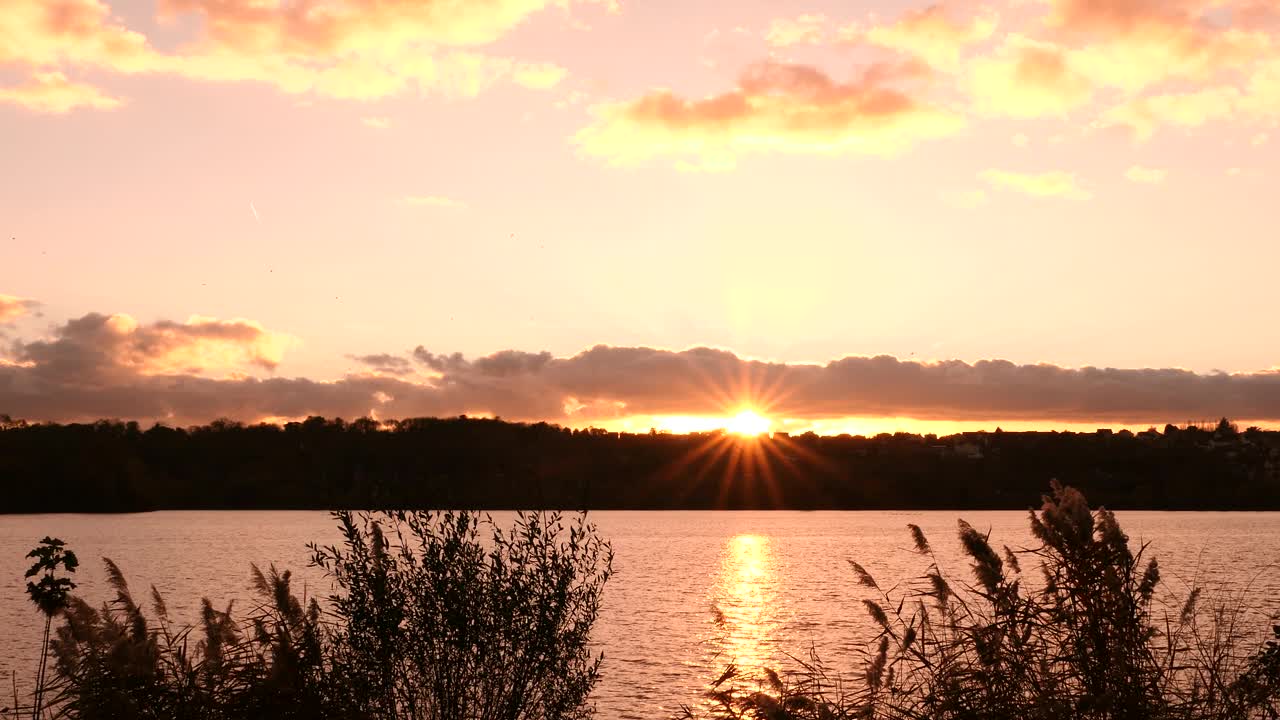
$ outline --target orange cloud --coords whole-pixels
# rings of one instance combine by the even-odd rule
[[[886,154],[898,152],[923,141],[953,134],[965,125],[962,118],[944,109],[920,101],[890,86],[872,73],[847,83],[839,83],[813,67],[764,61],[750,67],[740,76],[736,90],[701,100],[687,100],[667,91],[656,91],[635,101],[596,106],[594,123],[577,134],[576,141],[584,152],[621,164],[631,164],[657,157],[673,157],[694,167],[715,168],[732,166],[738,154],[763,150],[806,153],[847,153]]]
[[[1056,37],[1072,46],[1073,64],[1100,85],[1114,87],[1130,92],[1139,92],[1170,79],[1185,79],[1206,83],[1222,73],[1238,70],[1268,55],[1275,47],[1268,33],[1212,22],[1204,13],[1232,3],[1173,0],[1054,0],[1046,23]]]
[[[10,295],[0,294],[0,325],[10,324],[19,318],[28,314],[37,304],[35,301],[28,299]]]
[[[1061,171],[1054,171],[1039,173],[1021,173],[991,169],[981,172],[979,177],[990,185],[1037,197],[1056,197],[1072,199],[1087,199],[1092,195],[1078,185],[1074,174]]]
[[[245,365],[273,371],[282,360],[285,351],[296,341],[288,335],[268,331],[254,321],[242,319],[222,320],[192,315],[185,323],[164,321],[143,325],[127,314],[104,315],[93,313],[71,321],[57,329],[54,339],[21,344],[15,358],[19,362],[31,364],[37,371],[65,375],[69,381],[80,382],[107,381],[123,377],[180,374],[198,375],[210,372],[230,372]]]
[[[154,49],[143,34],[127,29],[101,0],[11,0],[0,18],[0,64],[44,68],[75,65],[128,74],[160,73],[213,82],[253,81],[269,84],[286,93],[309,93],[341,99],[373,99],[397,94],[412,88],[469,97],[500,81],[538,90],[551,87],[561,81],[566,71],[554,64],[490,55],[470,49],[495,41],[535,13],[553,5],[563,7],[595,0],[442,0],[422,3],[415,0],[298,0],[163,0],[160,11],[167,18],[194,17],[201,23],[194,39],[170,53]],[[106,107],[108,100],[99,98],[78,106]],[[45,105],[75,107],[64,100]],[[91,97],[80,87],[80,97]]]
[[[1155,24],[1185,24],[1190,22],[1197,11],[1213,4],[1202,0],[1050,0],[1051,10],[1048,20],[1050,24],[1068,31],[1105,34],[1121,34]]]
[[[1197,127],[1213,121],[1230,119],[1265,120],[1273,118],[1280,94],[1271,88],[1268,73],[1280,47],[1274,35],[1260,28],[1224,26],[1217,15],[1240,3],[1193,0],[1049,0],[1047,12],[1035,23],[1007,36],[992,53],[971,58],[964,67],[973,110],[979,114],[1024,117],[1060,117],[1093,107],[1094,99],[1105,98],[1112,108],[1096,115],[1097,124],[1129,126],[1139,138],[1149,137],[1161,126]]]
[[[893,24],[873,27],[865,32],[864,37],[873,44],[917,56],[935,68],[953,68],[959,64],[962,51],[970,46],[984,41],[991,37],[998,23],[998,17],[994,12],[986,11],[965,22],[953,20],[941,5],[932,5],[925,9],[909,12]]]
[[[112,13],[107,5],[99,0],[6,0],[4,11],[0,15],[0,65],[20,65],[46,68],[63,64],[108,67],[124,72],[142,71],[155,56],[144,35],[127,29]]]
[[[1017,35],[1010,35],[994,55],[975,59],[969,66],[969,87],[976,110],[985,114],[1023,117],[1060,116],[1087,104],[1093,96],[1094,84],[1071,65],[1070,56],[1059,47]]]
[[[72,81],[60,72],[34,72],[30,81],[15,87],[0,87],[0,103],[10,103],[35,112],[55,114],[63,114],[79,108],[90,108],[104,110],[119,107],[123,102],[93,86]]]

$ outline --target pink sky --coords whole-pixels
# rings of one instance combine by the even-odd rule
[[[1051,0],[988,4],[433,0],[159,0],[9,0],[0,18],[0,334],[0,413],[57,420],[112,416],[194,423],[222,413],[246,420],[304,415],[492,413],[514,418],[645,428],[672,416],[712,415],[768,404],[777,427],[885,429],[1164,423],[1222,415],[1280,421],[1280,334],[1269,330],[1279,256],[1274,177],[1280,167],[1280,5],[1273,0]],[[810,373],[842,358],[865,359],[852,375]],[[435,369],[413,350],[435,357],[460,352],[468,360]],[[735,363],[706,363],[697,346],[732,351]],[[888,378],[868,358],[884,355],[903,361]],[[674,361],[679,370],[633,361],[638,356]],[[487,365],[477,359],[543,358],[552,359]],[[605,361],[587,351],[601,344],[617,351]],[[1068,369],[1121,368],[1114,376]],[[760,377],[779,384],[763,398]]]

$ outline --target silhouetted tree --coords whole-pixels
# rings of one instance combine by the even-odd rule
[[[1164,435],[1037,432],[964,433],[939,438],[898,432],[875,437],[802,435],[743,439],[721,433],[682,435],[655,433],[632,434],[473,418],[410,418],[394,421],[311,418],[282,426],[221,421],[185,429],[107,421],[69,425],[8,423],[0,432],[0,512],[107,511],[190,508],[303,508],[362,507],[528,509],[535,508],[1020,508],[1035,502],[1044,483],[1056,476],[1114,508],[1191,509],[1280,509],[1280,433],[1253,429],[1243,434],[1166,426]],[[740,457],[761,457],[765,463],[744,470]]]

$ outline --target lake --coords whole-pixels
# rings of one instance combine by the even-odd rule
[[[601,718],[660,718],[698,701],[698,693],[732,661],[743,667],[784,664],[787,653],[804,657],[813,647],[832,668],[860,671],[859,652],[873,633],[859,600],[868,595],[855,581],[846,561],[858,560],[886,587],[919,576],[926,566],[912,551],[906,523],[920,524],[952,577],[966,573],[955,533],[959,516],[992,535],[993,545],[1029,546],[1026,513],[986,511],[878,512],[709,512],[594,512],[591,517],[616,550],[615,575],[605,589],[605,605],[593,636],[607,658],[595,697]],[[326,514],[317,512],[214,512],[194,511],[112,515],[0,515],[0,675],[7,687],[11,670],[30,683],[42,623],[23,593],[24,554],[45,534],[63,538],[80,557],[79,593],[97,604],[108,597],[100,557],[107,556],[119,563],[138,599],[153,584],[161,591],[174,619],[194,621],[202,594],[218,605],[250,599],[249,562],[294,569],[297,589],[326,596],[331,588],[322,574],[307,567],[306,542],[337,542],[337,530]],[[1280,513],[1182,513],[1137,511],[1117,513],[1132,542],[1151,541],[1171,598],[1193,580],[1228,593],[1247,591],[1254,598],[1280,598],[1280,571],[1262,566],[1280,561]],[[713,607],[723,613],[723,623],[713,621]],[[495,513],[501,524],[511,516]]]

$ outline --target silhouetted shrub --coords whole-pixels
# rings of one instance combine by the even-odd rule
[[[299,600],[292,592],[289,572],[251,570],[259,604],[240,618],[204,600],[198,627],[174,627],[160,593],[151,587],[151,619],[134,598],[118,566],[103,559],[115,598],[96,609],[76,596],[55,612],[63,619],[51,643],[57,675],[45,716],[89,720],[219,720],[271,718],[450,720],[558,720],[590,717],[587,698],[596,681],[602,656],[589,652],[589,633],[598,613],[603,586],[611,573],[612,551],[581,515],[566,527],[559,514],[521,514],[508,532],[472,512],[335,513],[346,542],[340,547],[312,547],[315,563],[329,571],[338,588],[324,613],[315,599]]]
[[[511,531],[504,531],[475,513],[417,511],[374,514],[336,513],[346,542],[340,547],[314,548],[315,562],[329,571],[342,591],[331,599],[338,622],[332,640],[332,669],[342,676],[352,704],[363,716],[382,718],[428,718],[434,720],[547,720],[590,716],[587,697],[597,681],[601,656],[588,651],[589,632],[599,610],[603,586],[611,573],[612,550],[579,515],[566,532],[559,515],[520,513]]]
[[[972,564],[973,585],[959,584],[941,572],[927,538],[917,526],[909,526],[917,553],[934,560],[925,575],[906,591],[883,591],[862,565],[851,563],[858,582],[881,596],[862,601],[878,630],[862,674],[846,678],[832,677],[816,658],[780,676],[771,669],[752,682],[732,668],[710,688],[712,709],[701,714],[711,718],[805,719],[1056,720],[1067,718],[1094,720],[1239,720],[1280,718],[1280,637],[1252,651],[1242,598],[1211,608],[1199,608],[1200,589],[1192,589],[1180,604],[1156,612],[1152,602],[1161,581],[1157,562],[1144,559],[1146,544],[1134,553],[1113,514],[1103,508],[1092,512],[1080,492],[1054,484],[1040,511],[1030,513],[1031,532],[1041,545],[1030,550],[997,552],[987,537],[961,519],[958,536]],[[1028,560],[1038,561],[1040,578],[1025,577],[1021,566]]]

